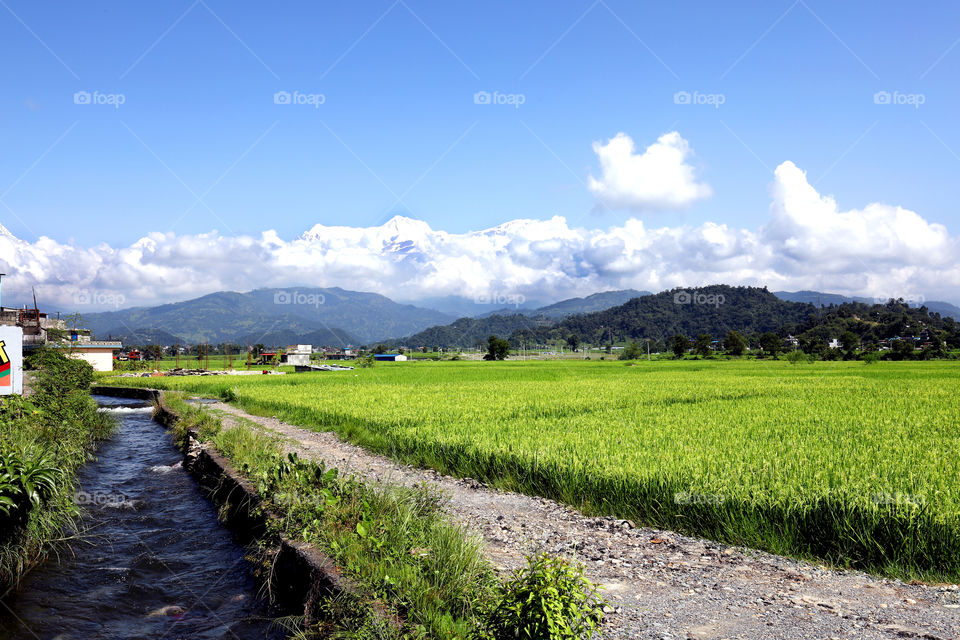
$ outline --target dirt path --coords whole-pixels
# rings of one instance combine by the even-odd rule
[[[960,639],[960,591],[957,586],[933,587],[879,579],[861,573],[827,570],[811,564],[651,529],[634,527],[631,522],[609,518],[589,518],[553,501],[491,489],[471,479],[457,479],[427,470],[402,465],[340,440],[335,434],[306,430],[274,419],[253,416],[224,403],[204,405],[223,412],[225,427],[237,425],[236,417],[245,418],[291,439],[290,446],[299,454],[369,479],[407,485],[430,483],[449,496],[449,514],[485,539],[487,556],[501,569],[518,568],[525,553],[536,550],[574,556],[586,564],[588,577],[606,587],[606,596],[615,608],[604,625],[604,637],[669,639],[754,638],[812,639],[915,638],[939,640]]]

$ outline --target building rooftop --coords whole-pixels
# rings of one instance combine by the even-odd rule
[[[47,346],[51,346],[61,348],[103,348],[122,349],[123,347],[121,341],[90,341],[88,342],[53,343]]]

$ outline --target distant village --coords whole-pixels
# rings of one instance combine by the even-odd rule
[[[234,346],[233,353],[228,345],[218,347],[202,344],[189,346],[179,345],[141,345],[137,348],[130,347],[117,340],[93,340],[90,329],[71,327],[71,317],[52,316],[38,309],[25,306],[20,308],[0,307],[0,325],[17,326],[23,330],[23,344],[25,354],[42,346],[63,349],[72,357],[83,359],[91,364],[95,371],[112,371],[117,363],[141,362],[169,357],[183,359],[185,367],[190,367],[192,359],[203,363],[203,358],[212,355],[234,357],[237,366],[248,364],[258,366],[287,365],[297,367],[311,367],[313,361],[352,360],[365,353],[357,347],[330,347],[298,344],[279,349],[260,344],[247,347]],[[405,361],[409,358],[403,353],[384,353],[371,353],[375,361]]]
[[[24,354],[42,346],[64,350],[70,356],[88,361],[96,371],[112,371],[118,368],[131,368],[152,361],[172,359],[176,369],[210,369],[210,355],[222,360],[223,369],[292,366],[296,370],[308,370],[328,361],[354,360],[361,357],[368,357],[375,361],[405,361],[416,351],[428,352],[432,347],[393,347],[396,352],[391,353],[383,345],[367,350],[357,345],[327,346],[296,344],[279,347],[275,345],[201,344],[186,345],[124,344],[119,340],[95,340],[89,329],[81,328],[82,319],[77,313],[63,317],[58,313],[54,316],[40,311],[35,302],[33,307],[0,307],[0,325],[15,326],[22,328]],[[922,350],[935,344],[928,328],[919,325],[915,335],[899,335],[866,344],[862,341],[853,348],[868,348],[875,351]],[[535,357],[563,357],[565,348],[576,353],[579,340],[573,336],[547,345],[529,345],[531,349],[525,351]],[[702,348],[699,342],[689,338],[684,351],[697,353],[722,352],[731,348],[727,340],[701,336],[706,339]],[[803,348],[802,340],[792,335],[781,338],[780,350],[786,352]],[[852,349],[849,345],[842,344],[842,338],[832,337],[825,340],[828,350]],[[659,341],[647,341],[647,351],[655,353],[670,350],[670,346]],[[604,350],[607,354],[631,349],[640,350],[638,344],[625,346],[607,344]],[[479,357],[484,345],[478,345],[478,354],[460,354],[466,358]],[[589,352],[589,346],[580,342],[580,353]],[[744,352],[752,351],[750,344],[744,344]]]

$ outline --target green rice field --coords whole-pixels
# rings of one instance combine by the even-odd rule
[[[957,581],[960,572],[960,366],[953,362],[827,362],[793,365],[780,361],[684,361],[622,363],[606,361],[404,362],[345,372],[236,377],[108,378],[109,384],[177,389],[228,399],[251,413],[272,416],[313,429],[335,431],[347,439],[401,460],[506,488],[561,500],[589,514],[615,515],[648,525],[893,576]]]

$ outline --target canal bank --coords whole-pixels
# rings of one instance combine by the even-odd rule
[[[269,593],[278,611],[302,618],[301,626],[309,626],[330,614],[325,605],[332,600],[358,599],[358,586],[343,576],[332,559],[314,546],[283,535],[281,517],[270,509],[255,486],[191,426],[179,423],[181,417],[166,404],[163,391],[150,389],[96,386],[90,392],[101,397],[109,396],[120,402],[139,402],[150,408],[153,420],[170,429],[175,444],[182,454],[181,469],[192,475],[199,489],[217,510],[220,523],[231,531],[236,541],[251,548],[261,564],[269,565],[268,584],[261,584],[261,590]],[[381,613],[380,608],[375,606],[376,613]],[[382,614],[384,622],[389,617]]]
[[[303,622],[300,628],[311,634],[364,638],[473,637],[487,626],[487,616],[502,595],[493,568],[483,559],[478,540],[449,519],[442,507],[444,498],[430,491],[383,482],[367,482],[316,461],[299,459],[282,437],[241,421],[220,422],[220,411],[210,411],[205,403],[185,399],[181,394],[141,389],[94,387],[94,392],[104,391],[152,400],[158,405],[158,419],[168,424],[179,447],[187,453],[185,464],[208,491],[227,527],[258,542],[260,562],[266,568],[272,595]]]

